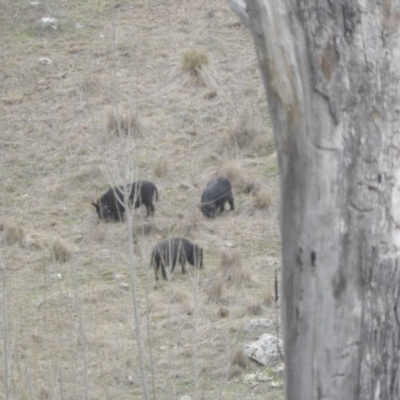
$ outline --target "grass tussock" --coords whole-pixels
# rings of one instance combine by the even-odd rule
[[[51,248],[51,251],[53,259],[58,262],[65,262],[69,261],[72,257],[73,253],[72,249],[62,240],[58,238],[53,241]]]
[[[156,162],[153,167],[153,172],[155,176],[161,178],[167,176],[169,171],[169,164],[166,158],[159,158]]]
[[[213,303],[217,304],[221,302],[223,296],[223,292],[224,284],[223,280],[217,278],[213,280],[212,281],[208,289],[207,298],[208,303]]]
[[[260,190],[253,194],[252,203],[254,209],[267,210],[270,206],[272,201],[271,196],[269,190],[265,188],[261,188]]]
[[[209,58],[207,52],[202,48],[196,47],[192,47],[194,48],[187,49],[182,53],[181,64],[183,71],[191,75],[198,77],[200,73],[204,66],[209,64]]]
[[[220,251],[220,267],[224,281],[235,285],[239,285],[251,282],[251,278],[249,274],[243,268],[241,262],[241,256],[239,252],[235,250],[230,250],[224,249]]]
[[[218,174],[225,177],[229,179],[234,187],[239,193],[243,193],[248,194],[254,191],[256,187],[256,183],[252,180],[247,178],[244,172],[244,170],[236,161],[232,160],[224,160],[221,164],[218,170]]]
[[[0,231],[4,232],[4,240],[7,245],[13,245],[17,243],[22,243],[25,237],[24,231],[21,227],[14,224],[12,224],[8,222],[2,222],[4,223],[0,223]]]
[[[247,370],[249,369],[250,365],[248,358],[244,353],[242,349],[237,349],[232,352],[232,353],[230,357],[229,366],[228,376],[230,379],[241,375]]]
[[[228,143],[232,146],[236,146],[241,149],[246,147],[250,147],[255,141],[260,132],[257,130],[253,120],[251,116],[246,113],[240,118],[233,130],[229,133],[228,138]]]
[[[249,367],[249,362],[248,357],[244,354],[243,349],[237,349],[232,352],[230,359],[230,365],[236,365],[242,369],[246,371]]]
[[[253,116],[252,114],[245,112],[239,119],[234,127],[229,131],[227,133],[223,139],[221,139],[220,146],[221,151],[226,152],[237,156],[239,152],[246,152],[254,156],[255,154],[266,155],[273,153],[274,149],[274,144],[271,130],[266,126],[266,122],[257,116]]]
[[[108,111],[107,120],[107,133],[115,135],[130,135],[136,137],[140,137],[143,132],[143,127],[137,115],[133,113],[129,114],[124,112],[118,111],[116,109],[112,109]]]
[[[244,180],[243,173],[238,163],[233,160],[225,160],[221,165],[218,171],[219,175],[228,178],[233,184]]]
[[[254,316],[259,316],[263,314],[263,309],[262,304],[258,303],[260,302],[255,302],[253,303],[248,305],[246,308],[248,314]]]

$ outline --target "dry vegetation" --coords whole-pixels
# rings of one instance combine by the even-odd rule
[[[254,387],[247,386],[242,375],[262,368],[248,362],[241,351],[243,344],[258,337],[244,328],[252,318],[277,318],[273,298],[275,267],[279,262],[277,167],[264,92],[251,37],[222,0],[212,2],[140,0],[134,2],[76,1],[57,0],[49,2],[0,2],[1,62],[0,167],[0,265],[3,290],[0,294],[8,313],[0,318],[0,393],[16,399],[142,399],[131,294],[126,223],[100,223],[91,204],[111,185],[137,178],[155,181],[160,195],[154,219],[145,218],[145,209],[133,211],[133,223],[136,284],[149,389],[157,399],[175,400],[189,394],[194,399],[283,399],[282,389],[271,387],[268,382],[260,382]],[[170,235],[185,236],[204,247],[204,269],[181,274],[178,267],[171,282],[154,283],[154,272],[149,269],[151,248],[157,241]],[[222,173],[232,178],[236,211],[224,213],[214,220],[205,219],[197,208],[201,192],[211,178]],[[37,23],[40,17],[58,17],[61,28],[42,30]],[[6,338],[7,354],[3,354]]]

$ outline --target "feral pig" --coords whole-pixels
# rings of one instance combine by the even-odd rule
[[[229,203],[231,212],[234,208],[234,202],[231,185],[229,179],[222,177],[218,177],[209,182],[206,188],[203,192],[201,198],[201,205],[200,207],[203,214],[209,218],[214,218],[219,208],[220,212],[224,211],[225,202],[227,201]]]
[[[100,219],[103,219],[107,221],[112,220],[122,220],[125,212],[124,199],[123,200],[124,189],[121,185],[120,187],[111,188],[98,199],[97,203],[91,203],[95,208]],[[144,180],[140,180],[130,184],[129,200],[127,201],[130,207],[133,203],[135,208],[139,208],[143,203],[145,206],[147,211],[147,215],[153,214],[155,210],[153,203],[154,193],[157,201],[158,199],[158,191],[154,183]]]
[[[182,273],[186,273],[185,266],[187,261],[194,267],[203,268],[203,249],[199,247],[199,246],[184,238],[175,237],[163,240],[157,243],[154,247],[152,253],[150,266],[155,268],[155,278],[158,282],[158,272],[161,266],[162,275],[164,280],[168,280],[165,267],[171,265],[171,272],[172,274],[178,261],[181,265],[182,269]]]

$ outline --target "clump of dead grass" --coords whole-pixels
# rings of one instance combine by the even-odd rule
[[[216,278],[211,283],[208,289],[207,298],[208,303],[213,303],[217,304],[221,302],[223,294],[223,289],[224,283],[222,279]]]
[[[244,353],[243,349],[235,349],[230,356],[229,367],[228,376],[230,379],[236,376],[238,376],[242,375],[245,371],[249,369],[250,365],[248,358]]]
[[[168,173],[169,169],[169,165],[168,161],[164,158],[159,158],[156,162],[153,167],[153,171],[154,175],[160,178],[165,177]]]
[[[181,64],[183,71],[193,76],[198,77],[200,73],[204,66],[209,64],[209,58],[207,52],[203,48],[197,47],[192,47],[194,48],[187,49],[182,53]]]
[[[243,170],[238,163],[234,160],[224,160],[221,164],[218,170],[219,176],[223,176],[229,179],[236,190],[240,191],[238,192],[249,194],[254,190],[256,185],[255,182],[247,178],[244,173]]]
[[[136,113],[127,113],[114,109],[110,109],[107,115],[107,131],[109,134],[120,135],[131,135],[135,137],[140,137],[143,131],[143,127]]]
[[[263,309],[262,304],[258,303],[260,302],[254,302],[256,303],[249,304],[246,308],[247,312],[249,315],[258,316],[263,314]]]
[[[236,123],[232,130],[228,131],[226,135],[221,139],[220,146],[221,151],[227,152],[230,154],[238,155],[238,151],[246,151],[253,156],[258,153],[262,152],[263,155],[270,154],[274,151],[274,143],[272,135],[272,130],[267,127],[261,116],[252,114],[247,112],[244,112]]]
[[[21,227],[11,223],[7,222],[4,222],[0,223],[0,231],[4,231],[4,240],[7,245],[13,245],[17,243],[22,243],[25,237],[24,231]]]
[[[236,365],[243,369],[243,370],[247,370],[249,367],[249,362],[248,358],[244,353],[243,349],[240,348],[233,351],[230,358],[230,365]]]
[[[227,178],[233,183],[241,181],[244,179],[242,171],[238,164],[238,163],[233,160],[225,160],[221,165],[218,171],[220,176],[223,176]]]
[[[259,133],[256,128],[253,120],[249,114],[245,113],[241,117],[234,128],[228,135],[228,143],[232,146],[236,146],[241,149],[252,145]]]
[[[53,241],[51,248],[51,251],[53,259],[58,262],[66,262],[72,258],[73,252],[70,246],[69,246],[62,240],[58,238]]]
[[[243,268],[241,262],[241,256],[239,252],[235,250],[222,249],[220,252],[220,267],[224,281],[237,285],[251,282],[251,278],[249,274]]]
[[[265,188],[261,188],[260,190],[255,193],[254,194],[252,200],[253,208],[256,209],[265,210],[269,208],[272,202],[271,197],[269,190]]]

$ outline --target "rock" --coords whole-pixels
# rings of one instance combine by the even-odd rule
[[[264,334],[260,336],[259,340],[245,345],[244,351],[246,355],[251,359],[265,366],[273,364],[280,360],[280,355],[277,344],[279,343],[279,348],[283,353],[283,341],[279,340],[275,337],[269,334]]]
[[[39,26],[44,29],[52,30],[54,31],[58,29],[58,21],[56,18],[48,17],[44,17],[39,20]]]
[[[180,400],[192,400],[192,397],[188,395],[185,395],[181,397]]]
[[[249,322],[245,329],[248,331],[251,331],[264,330],[267,328],[272,326],[273,325],[273,321],[268,319],[254,319]]]
[[[49,58],[43,57],[41,59],[40,57],[38,61],[42,64],[45,65],[51,65],[53,61]]]

